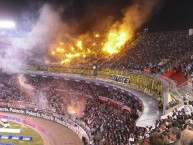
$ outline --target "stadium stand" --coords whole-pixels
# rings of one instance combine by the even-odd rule
[[[114,68],[128,69],[135,70],[139,70],[143,71],[146,68],[151,68],[154,73],[159,73],[163,74],[180,63],[189,56],[191,56],[192,52],[192,42],[193,37],[188,35],[188,31],[186,30],[182,30],[184,31],[171,31],[154,33],[152,32],[147,32],[143,34],[139,42],[137,43],[120,57],[116,59],[112,60],[104,65],[99,65],[102,67],[106,67],[110,66]]]
[[[25,99],[28,102],[34,103],[40,106],[39,108],[43,110],[48,108],[54,112],[60,114],[64,115],[68,114],[69,115],[67,106],[74,103],[71,101],[77,102],[81,102],[81,99],[85,94],[93,97],[89,98],[83,98],[84,100],[86,99],[86,106],[82,113],[80,117],[77,116],[77,120],[78,118],[86,123],[91,130],[91,134],[94,142],[109,142],[109,144],[120,144],[121,142],[125,144],[128,142],[128,136],[131,134],[129,133],[134,131],[133,127],[138,116],[136,110],[142,111],[142,106],[141,102],[137,102],[132,96],[125,95],[124,93],[119,93],[106,88],[103,88],[99,86],[94,86],[77,82],[72,82],[49,79],[47,78],[27,77],[27,82],[35,88],[35,93],[31,93],[23,91],[21,91],[19,82],[17,81],[18,76],[4,76],[6,75],[0,77],[1,87],[0,97],[1,102],[16,102],[21,101]],[[125,112],[121,109],[114,106],[108,102],[103,102],[99,101],[99,96],[104,96],[110,99],[121,102],[125,104],[130,108],[136,111],[129,112]]]
[[[33,87],[27,92],[20,88],[21,86],[17,75],[5,75],[0,77],[0,98],[1,102],[10,102],[25,101],[39,105],[38,109],[43,110],[48,109],[59,114],[73,117],[75,115],[77,122],[84,122],[88,126],[91,139],[90,144],[95,145],[143,145],[147,144],[152,145],[164,145],[168,144],[191,145],[193,142],[193,101],[184,98],[184,104],[182,109],[174,109],[171,114],[157,121],[154,126],[148,126],[145,128],[136,127],[135,122],[139,116],[136,110],[143,111],[143,106],[141,102],[134,99],[134,96],[129,96],[125,94],[108,88],[102,87],[96,85],[84,84],[77,82],[63,81],[55,79],[32,77],[23,77],[27,80],[21,80],[31,85]],[[136,70],[143,71],[147,68],[152,70],[153,73],[164,74],[173,68],[175,74],[177,70],[182,71],[187,79],[192,73],[192,58],[185,62],[182,62],[192,55],[193,37],[188,35],[187,31],[177,31],[173,32],[145,33],[139,42],[133,46],[133,48],[120,57],[97,64],[101,68],[109,68],[127,70]],[[69,111],[68,105],[73,103],[73,99],[86,105],[80,112],[81,113],[74,114]],[[122,103],[131,109],[131,112],[127,112],[107,101],[101,101],[99,97],[104,97]],[[168,108],[177,106],[176,102],[172,100]],[[73,104],[75,106],[81,104]]]

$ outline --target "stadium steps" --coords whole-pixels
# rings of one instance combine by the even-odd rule
[[[178,72],[174,74],[174,75],[169,78],[173,80],[178,84],[176,85],[179,85],[185,82],[186,81],[187,81],[184,75],[181,71]]]

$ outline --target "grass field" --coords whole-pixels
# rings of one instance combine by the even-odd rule
[[[43,141],[40,135],[35,131],[27,126],[23,126],[18,123],[9,121],[9,122],[11,126],[11,128],[16,129],[21,128],[21,132],[19,133],[4,133],[0,132],[0,135],[5,135],[20,136],[30,136],[32,137],[32,141],[22,141],[14,140],[0,139],[0,143],[20,145],[43,145]]]

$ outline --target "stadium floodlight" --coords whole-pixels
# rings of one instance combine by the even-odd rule
[[[0,21],[0,30],[1,28],[6,29],[10,29],[15,28],[16,24],[12,21]]]

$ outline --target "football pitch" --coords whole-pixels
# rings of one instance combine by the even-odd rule
[[[21,129],[21,132],[19,133],[6,133],[0,132],[0,135],[16,136],[18,136],[32,137],[32,140],[30,141],[24,141],[14,140],[0,139],[0,145],[1,143],[3,144],[7,144],[22,145],[43,145],[43,141],[40,135],[34,130],[27,126],[25,126],[15,122],[9,121],[9,124],[12,126],[9,128],[16,129]]]

